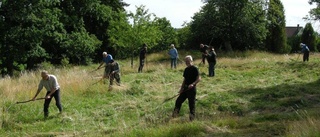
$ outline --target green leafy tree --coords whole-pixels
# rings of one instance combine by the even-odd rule
[[[287,40],[285,30],[286,23],[285,22],[284,8],[282,2],[279,0],[270,0],[269,2],[269,6],[267,14],[267,19],[268,23],[267,25],[268,31],[268,33],[266,41],[266,46],[269,51],[279,53],[287,53],[291,50],[286,41]]]
[[[35,63],[41,62],[44,58],[48,57],[46,52],[42,47],[43,42],[43,38],[45,34],[54,29],[58,29],[60,24],[56,23],[55,19],[57,19],[58,10],[52,8],[58,3],[57,1],[43,2],[20,0],[10,1],[2,0],[0,9],[1,35],[1,58],[2,62],[1,71],[2,75],[8,74],[12,76],[15,69],[16,70],[22,70],[26,68],[32,68]],[[51,13],[55,13],[51,11],[56,11],[57,14],[48,14]]]
[[[192,17],[193,21],[191,22],[190,27],[194,41],[191,45],[199,45],[199,43],[210,44],[216,47],[218,46],[227,51],[239,50],[254,49],[260,49],[264,46],[262,42],[266,36],[266,30],[264,26],[265,22],[265,18],[263,8],[263,1],[256,0],[258,1],[237,0],[239,1],[231,0],[208,0],[201,10]]]
[[[193,43],[191,42],[192,34],[190,29],[190,25],[186,23],[187,24],[184,24],[182,28],[177,29],[177,35],[179,46],[179,47],[184,49],[188,49],[192,48],[190,44],[187,43]]]
[[[170,44],[176,44],[174,45],[178,47],[178,43],[177,34],[176,30],[172,27],[170,21],[165,18],[156,18],[155,23],[155,24],[161,32],[161,33],[157,34],[162,36],[158,43],[153,49],[155,51],[164,50],[168,49],[168,48]]]
[[[309,0],[309,4],[316,4],[317,6],[309,11],[310,15],[310,19],[319,21],[320,19],[320,0]]]
[[[301,36],[301,42],[307,44],[305,45],[309,45],[308,46],[311,51],[318,51],[316,43],[316,34],[311,24],[312,23],[307,23],[304,28],[303,32]]]

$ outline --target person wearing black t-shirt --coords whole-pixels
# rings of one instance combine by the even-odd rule
[[[190,121],[194,120],[195,116],[195,109],[196,91],[196,87],[197,83],[201,80],[200,74],[199,76],[199,71],[197,67],[193,65],[193,61],[192,56],[189,55],[185,57],[185,62],[187,67],[185,69],[183,75],[184,79],[179,92],[179,95],[175,103],[175,107],[173,112],[172,117],[177,117],[178,115],[183,102],[187,99],[188,99],[189,104],[189,108],[190,112],[189,117]]]

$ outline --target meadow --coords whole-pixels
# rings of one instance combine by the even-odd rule
[[[199,51],[180,51],[180,57],[177,69],[171,69],[166,51],[148,55],[143,73],[137,73],[138,63],[136,58],[132,67],[130,60],[118,60],[121,67],[121,86],[114,85],[112,90],[108,90],[108,80],[99,81],[104,69],[94,71],[98,64],[94,64],[87,66],[76,66],[56,67],[49,64],[44,65],[38,70],[20,73],[18,77],[13,78],[7,77],[0,79],[0,104],[1,108],[0,117],[0,136],[22,136],[26,137],[69,136],[90,136],[141,137],[145,136],[152,137],[207,137],[211,136],[218,137],[246,137],[250,136],[269,137],[279,136],[292,137],[320,136],[320,78],[320,53],[311,53],[309,62],[302,62],[302,56],[297,54],[274,54],[263,52],[250,51],[241,53],[218,53],[215,77],[207,77],[208,71],[208,64],[201,64]],[[183,79],[182,74],[185,67],[183,60],[184,56],[189,54],[194,57],[194,64],[199,68],[202,79],[197,86],[196,119],[190,123],[187,101],[183,105],[178,118],[171,118],[172,112],[176,98],[165,102],[164,100],[177,94]],[[64,112],[59,114],[53,99],[51,103],[49,118],[43,119],[43,99],[26,103],[16,104],[17,101],[29,100],[34,96],[39,82],[41,69],[46,69],[52,74],[56,75],[61,88],[61,95]],[[44,88],[38,97],[44,97],[46,92]]]

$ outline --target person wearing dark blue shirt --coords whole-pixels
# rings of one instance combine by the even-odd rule
[[[304,61],[309,61],[309,53],[310,51],[307,45],[303,43],[300,44],[300,45],[302,49],[301,52],[302,54],[303,52],[303,61],[306,62]]]
[[[103,52],[103,57],[102,61],[97,69],[100,69],[101,66],[105,64],[105,69],[104,73],[103,78],[109,78],[109,75],[112,70],[111,71],[111,67],[110,63],[112,59],[113,61],[113,58],[111,54],[107,54],[107,52]]]

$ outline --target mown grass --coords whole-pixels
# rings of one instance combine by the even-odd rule
[[[2,109],[0,115],[0,136],[7,136],[129,136],[133,137],[148,136],[162,137],[167,136],[228,136],[232,137],[251,136],[320,136],[319,108],[320,104],[320,82],[319,78],[320,54],[311,54],[309,62],[303,62],[299,59],[297,54],[283,55],[252,51],[241,53],[219,55],[215,78],[207,77],[207,65],[200,64],[200,54],[196,51],[180,51],[180,63],[175,71],[171,69],[165,52],[149,55],[143,73],[137,73],[137,58],[132,68],[129,60],[120,60],[122,86],[114,86],[112,90],[108,90],[108,85],[98,81],[103,70],[91,71],[99,65],[77,66],[66,68],[46,68],[51,73],[56,75],[61,86],[62,102],[64,109],[64,113],[59,115],[53,99],[50,108],[50,115],[48,119],[43,119],[43,101],[36,101],[23,104],[14,104],[18,101],[29,100],[34,96],[40,77],[40,71],[25,72],[18,78],[0,78],[0,93]],[[188,119],[188,112],[187,101],[184,103],[179,117],[174,119],[170,118],[174,105],[175,98],[164,103],[165,99],[176,95],[183,79],[182,75],[185,64],[181,61],[186,54],[192,54],[195,60],[194,64],[199,67],[202,79],[198,86],[196,108],[196,120],[190,123]],[[39,97],[43,97],[46,91],[41,91]]]

